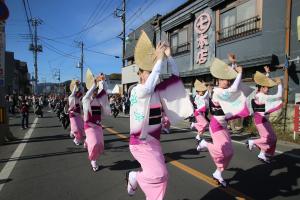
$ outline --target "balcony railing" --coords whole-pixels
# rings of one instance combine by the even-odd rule
[[[171,47],[172,53],[172,55],[176,55],[188,52],[190,51],[190,43],[188,42],[183,44],[182,44],[178,46],[173,46]]]
[[[260,31],[261,27],[260,26],[260,20],[261,20],[259,16],[254,16],[256,17],[253,17],[243,21],[231,26],[221,29],[219,33],[218,32],[219,36],[218,41],[220,42],[224,42],[232,40],[237,38],[246,36],[257,32]]]

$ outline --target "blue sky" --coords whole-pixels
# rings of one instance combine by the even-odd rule
[[[75,67],[79,61],[80,53],[80,49],[76,47],[75,40],[80,41],[84,41],[85,47],[90,50],[118,56],[121,57],[122,47],[121,40],[115,37],[123,31],[120,18],[113,17],[112,13],[117,7],[121,8],[121,0],[28,0],[31,8],[32,16],[37,17],[43,20],[43,24],[38,27],[38,34],[41,38],[40,42],[43,46],[43,52],[39,54],[38,59],[39,81],[56,82],[53,78],[53,71],[59,68],[61,71],[61,80],[63,81],[75,78],[80,79],[80,70]],[[28,63],[29,72],[32,74],[33,70],[33,57],[32,52],[28,51],[28,47],[30,40],[23,36],[29,33],[24,9],[22,0],[6,0],[8,6],[10,11],[10,16],[7,21],[6,28],[6,51],[14,51],[16,59],[22,60]],[[187,0],[128,0],[127,13],[128,25],[127,30],[127,34],[133,29],[139,26],[157,13],[162,14],[169,12]],[[121,59],[117,59],[111,56],[107,56],[88,51],[84,51],[85,59],[84,67],[90,67],[95,74],[101,72],[108,74],[117,72],[121,73]],[[98,22],[100,22],[92,28],[80,34],[75,34],[83,30],[84,25],[88,27]],[[95,15],[91,15],[96,8],[98,4],[100,6]],[[68,54],[68,56],[61,56],[53,51],[58,51],[63,54]],[[87,23],[90,16],[95,16]]]

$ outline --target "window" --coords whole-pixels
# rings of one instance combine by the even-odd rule
[[[188,27],[177,30],[172,33],[171,32],[170,41],[172,52],[173,56],[174,55],[187,52],[190,50],[190,46],[188,34]]]
[[[254,33],[261,29],[261,10],[262,0],[238,0],[233,3],[220,10],[218,10],[219,24],[217,24],[217,29],[218,35],[217,37],[219,42],[231,40],[236,38]]]

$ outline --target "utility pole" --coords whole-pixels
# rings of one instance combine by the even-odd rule
[[[29,47],[29,50],[33,52],[34,60],[34,94],[38,93],[37,92],[38,73],[37,58],[37,56],[38,52],[42,52],[42,45],[38,45],[37,27],[42,24],[42,20],[41,20],[37,18],[33,18],[29,20],[31,22],[34,29],[33,41],[33,45],[32,42]]]
[[[83,41],[79,42],[77,42],[75,41],[81,49],[81,57],[80,62],[79,62],[77,67],[80,68],[81,72],[81,80],[80,80],[82,84],[83,82],[83,69],[84,57],[83,48],[84,50],[84,45]]]
[[[123,25],[123,29],[122,33],[118,36],[122,41],[122,48],[123,46],[122,55],[122,67],[125,67],[125,54],[126,50],[125,46],[126,32],[126,0],[122,0],[123,2],[122,9],[119,9],[117,8],[114,13],[116,17],[117,17],[121,18]]]
[[[290,43],[291,25],[291,16],[292,0],[286,0],[286,8],[285,27],[285,53],[288,58],[290,55]],[[284,127],[283,129],[285,133],[286,125],[286,118],[287,114],[288,100],[289,76],[288,72],[289,66],[287,66],[284,70]],[[286,59],[288,59],[287,57]]]
[[[61,79],[60,68],[57,69],[56,68],[53,74],[53,78],[59,82],[58,85],[58,89],[59,95],[61,93],[60,84]]]

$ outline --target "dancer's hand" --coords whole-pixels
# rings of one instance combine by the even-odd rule
[[[235,70],[238,72],[236,73],[242,73],[243,70],[241,66],[237,66],[236,68],[235,66]]]
[[[274,78],[274,80],[277,85],[281,84],[281,79],[279,77],[275,77],[277,78]]]
[[[236,59],[236,55],[232,53],[229,53],[228,56],[228,60],[233,64],[235,64],[237,60]]]
[[[156,56],[157,60],[164,59],[165,55],[165,49],[166,51],[165,43],[163,42],[159,42],[157,45],[155,53],[156,53]]]
[[[270,73],[270,69],[269,66],[264,66],[264,69],[266,73]]]
[[[171,56],[171,50],[170,46],[166,41],[165,46],[166,47],[165,54],[168,58],[169,57]]]

